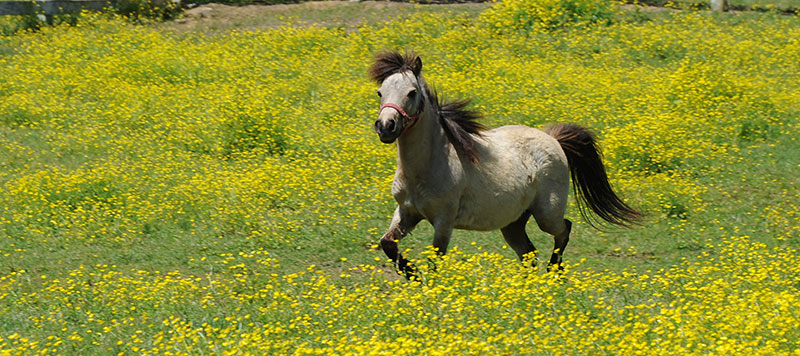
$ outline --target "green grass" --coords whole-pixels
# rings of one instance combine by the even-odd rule
[[[663,219],[656,215],[643,227],[630,230],[596,231],[582,224],[577,226],[567,254],[568,258],[587,258],[587,264],[596,268],[621,271],[633,266],[649,269],[657,269],[676,264],[683,259],[696,257],[706,243],[717,238],[717,231],[728,225],[728,217],[756,219],[757,214],[765,208],[781,203],[788,185],[797,181],[792,163],[797,161],[797,143],[787,134],[773,133],[752,142],[743,140],[741,146],[749,153],[744,157],[759,157],[759,159],[743,160],[734,166],[712,162],[715,174],[701,177],[704,185],[721,188],[709,190],[707,198],[711,210],[685,219],[679,217]],[[180,236],[187,232],[207,234],[196,227],[182,229],[180,223],[173,227],[153,230],[149,239],[110,243],[94,240],[40,245],[21,240],[6,246],[3,250],[23,249],[25,253],[5,262],[4,270],[22,269],[45,274],[56,273],[67,266],[103,264],[113,260],[122,268],[145,268],[151,270],[188,270],[183,261],[198,255],[214,256],[225,251],[251,249],[259,246],[259,242],[226,237],[194,241],[188,236]],[[311,227],[292,246],[270,245],[271,251],[287,260],[297,262],[286,264],[285,274],[304,267],[306,261],[317,259],[322,266],[335,266],[340,256],[350,256],[352,263],[366,263],[382,253],[371,249],[375,236],[388,222],[389,207],[384,205],[377,210],[386,214],[369,220],[354,222],[363,236],[362,244],[352,244],[353,239],[331,240],[318,237],[325,234],[352,234],[337,230],[336,225]],[[9,128],[3,133],[6,139],[16,142],[27,150],[17,154],[6,153],[5,161],[17,167],[31,164],[44,166],[55,160],[67,167],[79,167],[87,160],[80,155],[104,157],[104,149],[72,155],[67,150],[55,156],[41,156],[37,153],[53,149],[40,143],[56,133],[25,128],[28,124],[38,121],[37,114],[19,108],[3,114],[2,121]],[[383,18],[391,10],[355,3],[343,3],[317,12],[298,8],[288,8],[282,16],[296,19],[301,23],[313,22],[336,27],[342,22],[355,21],[363,16],[374,19]],[[457,231],[452,242],[466,252],[493,251],[513,258],[513,253],[505,247],[499,232],[484,233]],[[413,236],[404,241],[404,246],[418,251],[431,242],[432,229],[423,222]],[[439,13],[448,9],[457,11],[468,18],[477,16],[474,7],[434,7],[398,5],[412,13]],[[742,205],[740,200],[726,200],[726,194],[749,191],[759,186],[759,199],[750,199],[751,205]],[[551,248],[552,240],[531,225],[529,231],[536,246],[545,252]],[[742,224],[748,233],[763,241],[771,241],[771,236],[758,230],[764,224],[747,220]],[[780,169],[761,167],[769,156]],[[576,48],[561,47],[574,53],[585,51],[584,45]],[[156,27],[180,27],[180,24],[164,24]],[[762,184],[770,181],[784,182],[784,185]],[[336,18],[334,22],[326,22],[325,18]],[[388,195],[388,188],[380,193]],[[572,220],[580,220],[573,214]]]

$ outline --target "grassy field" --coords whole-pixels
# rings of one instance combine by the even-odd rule
[[[209,31],[199,22],[141,26],[102,17],[81,19],[78,24],[0,37],[0,272],[0,354],[734,354],[799,354],[800,268],[796,262],[800,245],[800,119],[800,19],[776,14],[620,11],[582,0],[565,15],[564,2],[519,0],[484,8],[395,5],[389,9],[366,3],[347,3],[341,20],[323,21],[310,11],[287,8],[287,26],[225,23]],[[379,101],[365,73],[374,52],[389,48],[415,48],[423,57],[425,77],[447,98],[473,98],[489,126],[575,122],[597,131],[614,185],[630,204],[650,214],[642,228],[600,232],[585,225],[572,206],[573,237],[565,255],[568,271],[560,276],[522,267],[498,233],[455,231],[450,255],[429,266],[431,228],[424,223],[400,244],[422,269],[422,283],[401,280],[376,245],[395,207],[389,191],[395,163],[394,146],[381,144],[371,129]],[[553,240],[531,225],[528,229],[537,248],[550,250]]]

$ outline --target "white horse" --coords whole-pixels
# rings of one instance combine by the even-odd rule
[[[543,131],[525,126],[512,125],[487,130],[476,121],[481,115],[466,109],[468,101],[441,103],[421,75],[422,60],[413,53],[384,52],[377,55],[368,73],[380,86],[379,93],[381,105],[375,127],[381,141],[388,144],[397,141],[397,167],[392,186],[392,193],[398,204],[389,228],[379,242],[386,254],[408,278],[414,275],[414,267],[399,253],[397,242],[409,233],[423,219],[428,220],[434,228],[433,245],[441,255],[446,253],[453,228],[484,231],[500,229],[506,241],[521,259],[536,251],[525,231],[526,222],[532,215],[541,230],[554,236],[554,250],[547,269],[555,265],[561,268],[562,255],[569,240],[571,222],[564,218],[571,175],[582,217],[591,223],[585,212],[584,204],[601,218],[611,223],[624,226],[640,221],[642,215],[624,203],[611,189],[593,136],[588,130],[573,124],[555,125]]]

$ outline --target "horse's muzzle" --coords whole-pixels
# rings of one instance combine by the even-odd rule
[[[398,138],[402,131],[402,126],[398,120],[394,118],[388,119],[380,119],[376,120],[375,125],[375,130],[378,134],[381,142],[386,143],[392,143]]]

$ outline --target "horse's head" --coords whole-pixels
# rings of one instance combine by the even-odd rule
[[[370,75],[381,85],[377,92],[381,104],[377,120],[375,122],[375,129],[383,143],[392,143],[405,132],[416,124],[424,110],[423,88],[419,77],[422,67],[421,59],[412,52],[408,53],[404,56],[396,52],[386,52],[376,56],[376,62],[370,69]]]
[[[378,118],[375,122],[375,129],[383,143],[392,143],[401,135],[416,124],[420,117],[424,108],[424,101],[416,77],[410,72],[395,73],[382,82],[381,88],[377,92],[380,97],[381,104]]]

